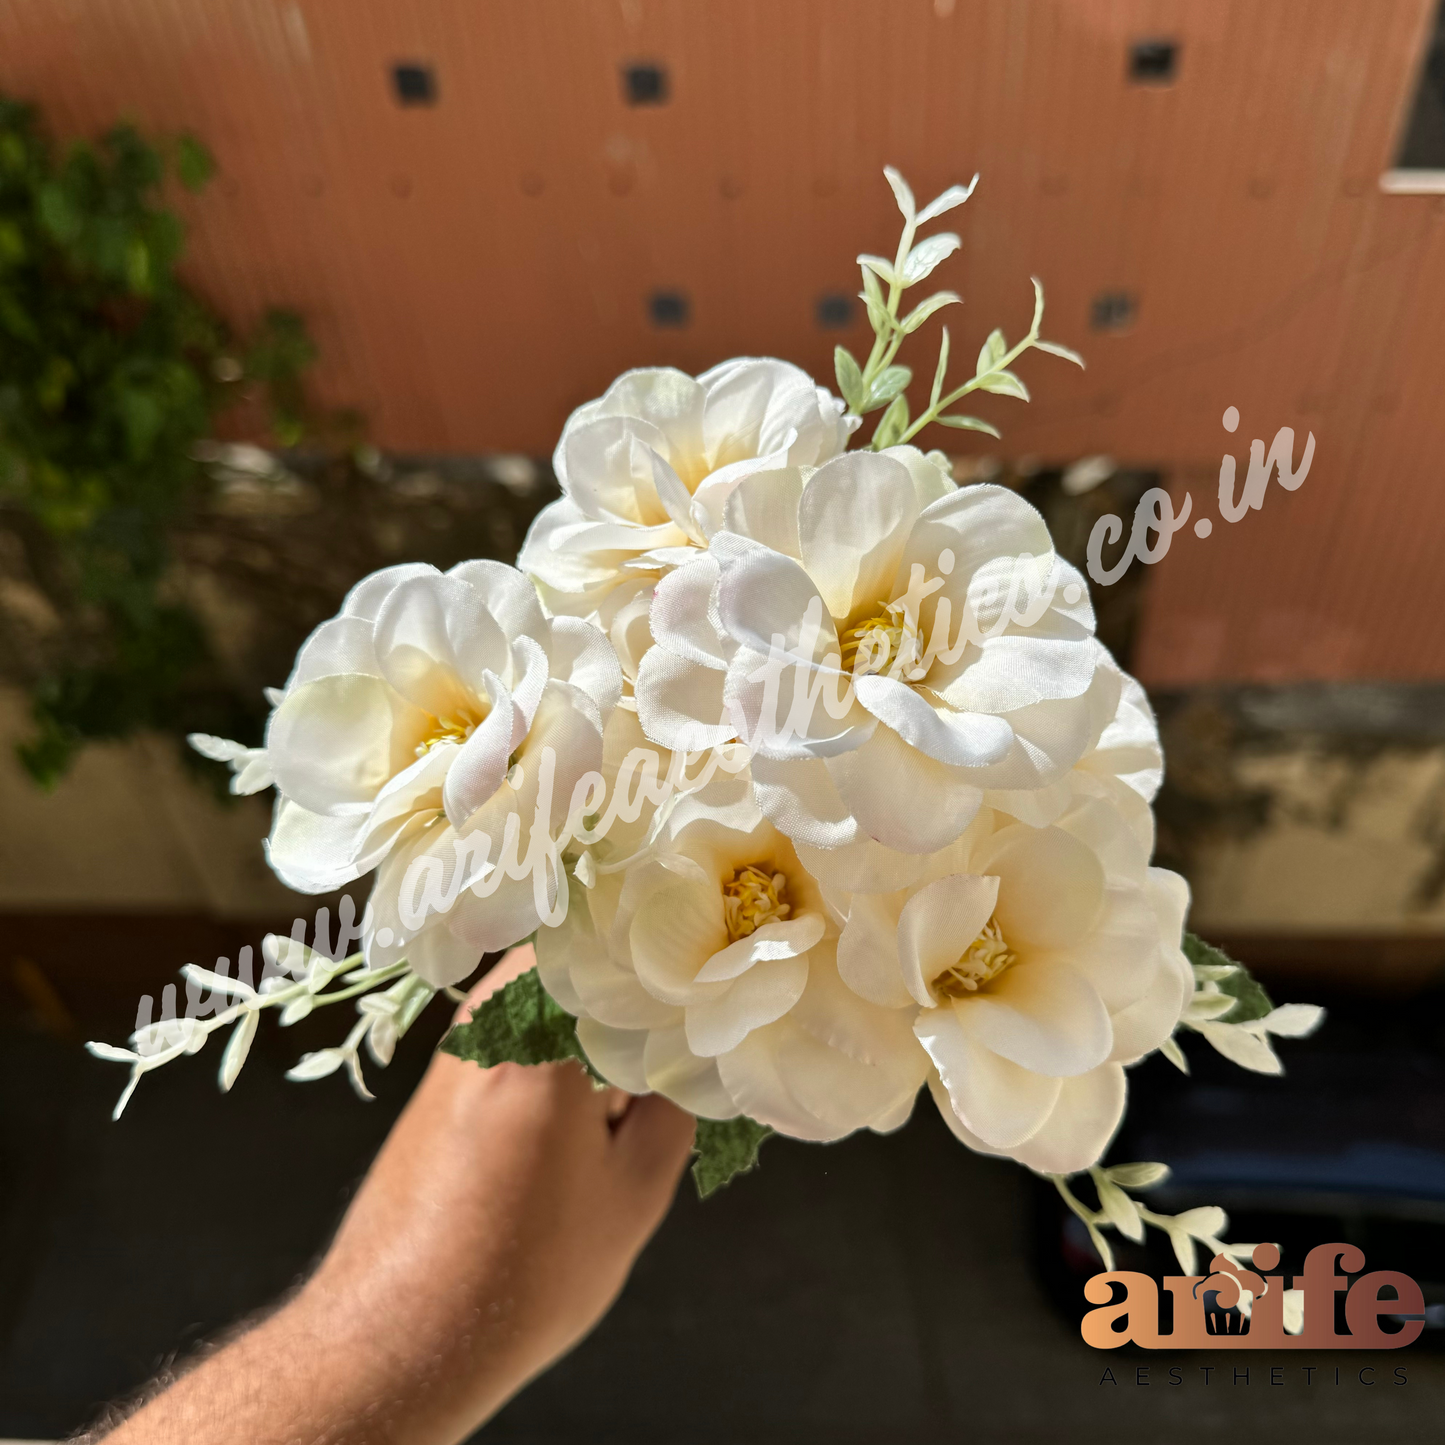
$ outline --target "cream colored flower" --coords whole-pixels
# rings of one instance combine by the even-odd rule
[[[1057,821],[1065,812],[1091,797],[1108,802],[1126,826],[1138,861],[1146,864],[1154,849],[1154,817],[1150,805],[1162,782],[1163,757],[1156,723],[1144,689],[1105,654],[1100,663],[1100,673],[1109,675],[1118,700],[1112,717],[1106,721],[1096,715],[1097,730],[1081,758],[1070,771],[1046,787],[1022,790],[989,789],[984,792],[984,808],[1039,828]],[[796,846],[806,866],[834,892],[890,892],[918,884],[936,863],[935,855],[900,852],[865,836],[838,848],[819,848],[800,842]],[[1105,691],[1104,679],[1096,680],[1101,694]]]
[[[746,777],[720,779],[701,794],[680,799],[648,854],[638,859],[629,851],[647,825],[635,823],[629,840],[595,850],[597,876],[591,889],[572,879],[572,899],[563,924],[538,934],[537,949],[542,981],[554,998],[579,1018],[578,1036],[595,1066],[611,1081],[635,1093],[657,1091],[702,1117],[727,1118],[741,1112],[799,1138],[832,1139],[864,1126],[894,1127],[906,1118],[928,1064],[908,1030],[906,1014],[870,1005],[841,985],[835,961],[836,925],[788,839],[764,820],[748,799]],[[609,732],[641,741],[635,721],[620,711]]]
[[[1083,793],[1054,823],[1037,828],[985,809],[953,846],[930,858],[922,879],[893,893],[855,893],[834,905],[847,915],[838,948],[839,972],[855,993],[883,1007],[915,1007],[913,1030],[932,1063],[931,1087],[951,1129],[974,1148],[1009,1155],[1042,1172],[1072,1173],[1097,1161],[1123,1116],[1126,1066],[1160,1046],[1173,1030],[1192,992],[1192,975],[1180,947],[1188,888],[1175,874],[1147,866],[1147,852],[1112,802]]]
[[[510,815],[518,817],[524,856],[537,810],[538,787],[553,786],[544,826],[561,826],[575,779],[600,763],[603,724],[617,702],[622,682],[614,653],[596,627],[575,618],[546,619],[533,588],[516,570],[494,561],[463,562],[446,574],[420,563],[389,568],[367,577],[350,591],[338,616],[321,625],[303,645],[287,687],[276,696],[263,750],[242,750],[215,738],[197,739],[199,749],[239,767],[238,786],[274,781],[279,796],[266,854],[282,881],[303,892],[328,892],[385,863],[373,895],[365,941],[368,961],[380,965],[406,955],[416,972],[438,985],[466,975],[485,949],[506,946],[537,926],[529,885],[499,879],[480,909],[476,892],[446,928],[407,925],[401,892],[407,866],[434,855],[440,892],[450,900],[483,878],[457,874],[484,868],[477,841],[490,833],[497,857]]]
[[[776,825],[801,844],[836,849],[869,838],[896,852],[929,854],[956,839],[990,793],[1027,794],[1061,783],[1116,712],[1121,681],[1095,638],[1086,588],[1075,570],[1056,556],[1042,517],[1016,494],[997,486],[954,487],[938,467],[913,448],[850,454],[810,471],[794,468],[755,474],[733,489],[707,553],[659,582],[649,620],[656,644],[641,661],[635,694],[645,731],[664,746],[697,748],[742,735],[755,751],[753,774],[760,807]]]
[[[614,586],[640,574],[654,581],[719,527],[726,498],[744,476],[787,465],[815,465],[841,452],[855,422],[843,417],[843,405],[794,366],[777,360],[744,358],[726,362],[695,378],[667,368],[631,371],[618,378],[601,398],[583,405],[568,419],[554,455],[554,469],[565,496],[542,511],[530,530],[517,565],[534,579],[551,612],[590,616]]]

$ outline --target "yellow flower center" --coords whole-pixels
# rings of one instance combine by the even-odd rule
[[[415,757],[422,758],[434,748],[446,742],[465,743],[484,719],[485,712],[478,713],[465,708],[454,715],[433,718],[433,728],[415,748]]]
[[[730,939],[734,941],[750,935],[765,924],[786,919],[791,910],[787,900],[787,878],[782,872],[773,873],[767,865],[753,864],[738,869],[722,886],[725,923]]]
[[[933,981],[933,992],[940,997],[953,999],[964,998],[978,991],[1017,961],[1017,956],[1008,948],[996,919],[990,918],[982,931],[953,965]]]
[[[898,601],[879,605],[880,610],[860,623],[840,633],[842,670],[862,676],[890,671],[899,678],[910,681],[921,654],[919,632],[916,618],[909,617],[904,602]]]

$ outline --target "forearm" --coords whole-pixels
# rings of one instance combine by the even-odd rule
[[[596,1323],[622,1287],[632,1262],[665,1213],[690,1148],[694,1121],[663,1099],[597,1089],[575,1064],[488,1069],[439,1055],[392,1131],[313,1278],[275,1313],[200,1360],[102,1438],[110,1445],[457,1445],[519,1389],[574,1345]],[[518,950],[487,981],[498,988],[531,962],[530,950]]]
[[[92,1436],[113,1445],[384,1445],[449,1445],[469,1432],[470,1420],[449,1420],[434,1376],[440,1363],[435,1356],[421,1357],[409,1341],[385,1339],[347,1319],[342,1302],[314,1283],[291,1302],[191,1368],[109,1434]]]

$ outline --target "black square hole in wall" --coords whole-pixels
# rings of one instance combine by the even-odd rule
[[[1130,293],[1122,291],[1105,291],[1095,296],[1091,304],[1091,325],[1093,329],[1104,331],[1121,331],[1127,329],[1135,318],[1137,310],[1137,298]]]
[[[820,297],[816,304],[816,318],[818,326],[823,329],[845,329],[852,323],[854,312],[853,298],[844,293],[828,293]]]
[[[622,71],[624,95],[628,104],[636,106],[649,105],[660,105],[666,103],[669,91],[668,74],[664,67],[655,63],[631,63],[623,66]]]
[[[431,66],[421,63],[410,62],[397,64],[392,67],[392,81],[397,101],[404,106],[418,106],[435,105],[437,98],[437,91],[435,74]]]
[[[655,326],[662,328],[679,328],[687,326],[690,316],[690,302],[686,294],[678,291],[665,290],[654,292],[649,299],[648,306],[650,319]]]
[[[1148,39],[1134,42],[1130,47],[1128,75],[1131,82],[1141,84],[1166,85],[1172,83],[1175,77],[1178,49],[1176,42],[1165,39]]]

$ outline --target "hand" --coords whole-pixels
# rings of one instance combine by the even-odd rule
[[[617,1089],[596,1089],[576,1063],[488,1069],[439,1053],[385,1143],[314,1278],[278,1314],[190,1374],[110,1437],[117,1442],[384,1441],[436,1445],[462,1440],[519,1388],[570,1349],[596,1324],[621,1290],[635,1258],[664,1216],[689,1153],[694,1120],[658,1095],[634,1098]],[[535,963],[531,947],[513,949],[474,991],[458,1017]]]

